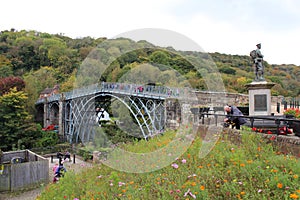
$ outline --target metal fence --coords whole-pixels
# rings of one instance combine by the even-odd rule
[[[260,128],[263,128],[271,130],[275,130],[275,134],[280,134],[280,128],[285,127],[292,128],[295,135],[300,137],[300,120],[293,118],[289,118],[286,116],[272,116],[274,115],[268,116],[237,116],[231,115],[231,117],[244,118],[247,122],[244,126]],[[200,123],[205,124],[214,124],[217,126],[223,123],[224,123],[224,118],[228,115],[222,114],[203,113],[205,112],[199,114],[198,116],[201,121]],[[283,130],[288,131],[288,128]],[[209,119],[209,120],[205,120],[205,118]]]
[[[15,191],[30,188],[37,186],[42,183],[49,183],[49,161],[45,158],[34,153],[28,150],[21,150],[23,151],[4,152],[1,158],[0,169],[0,191]]]

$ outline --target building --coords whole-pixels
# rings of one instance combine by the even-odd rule
[[[43,90],[40,94],[40,97],[38,98],[45,98],[51,96],[55,94],[58,94],[59,92],[59,85],[57,84],[52,88],[47,88]]]

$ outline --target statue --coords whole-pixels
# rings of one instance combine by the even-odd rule
[[[263,56],[260,50],[261,49],[261,45],[260,43],[256,45],[258,49],[251,51],[250,55],[253,60],[253,64],[255,71],[255,81],[264,81],[264,71],[263,60]]]

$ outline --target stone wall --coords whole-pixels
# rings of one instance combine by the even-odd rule
[[[242,106],[248,106],[249,104],[249,98],[248,94],[230,93],[222,93],[203,91],[196,91],[195,93],[198,99],[194,106],[196,105],[201,106],[207,106],[222,107],[227,104],[229,105]],[[274,113],[275,115],[279,115],[283,114],[284,108],[284,107],[282,103],[285,97],[281,96],[271,96],[271,113]],[[277,111],[277,103],[281,104],[279,114]]]
[[[278,148],[278,153],[287,154],[293,155],[299,158],[300,158],[300,137],[295,136],[291,135],[282,135],[270,134],[254,133],[254,132],[250,134],[258,134],[262,136],[265,140],[265,142],[269,143],[271,142],[274,146],[274,147]],[[239,145],[242,141],[240,131],[235,129],[228,128],[224,128],[221,137],[226,138],[236,145]],[[208,129],[208,125],[199,125],[198,128],[198,132],[202,138],[204,138]]]

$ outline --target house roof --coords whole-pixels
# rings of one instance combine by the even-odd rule
[[[57,90],[58,92],[59,88],[59,85],[56,85],[52,88],[47,88],[43,90],[40,94],[41,95],[46,94],[50,94],[54,91]]]
[[[40,94],[48,94],[52,92],[54,90],[51,88],[47,88],[43,90]]]

